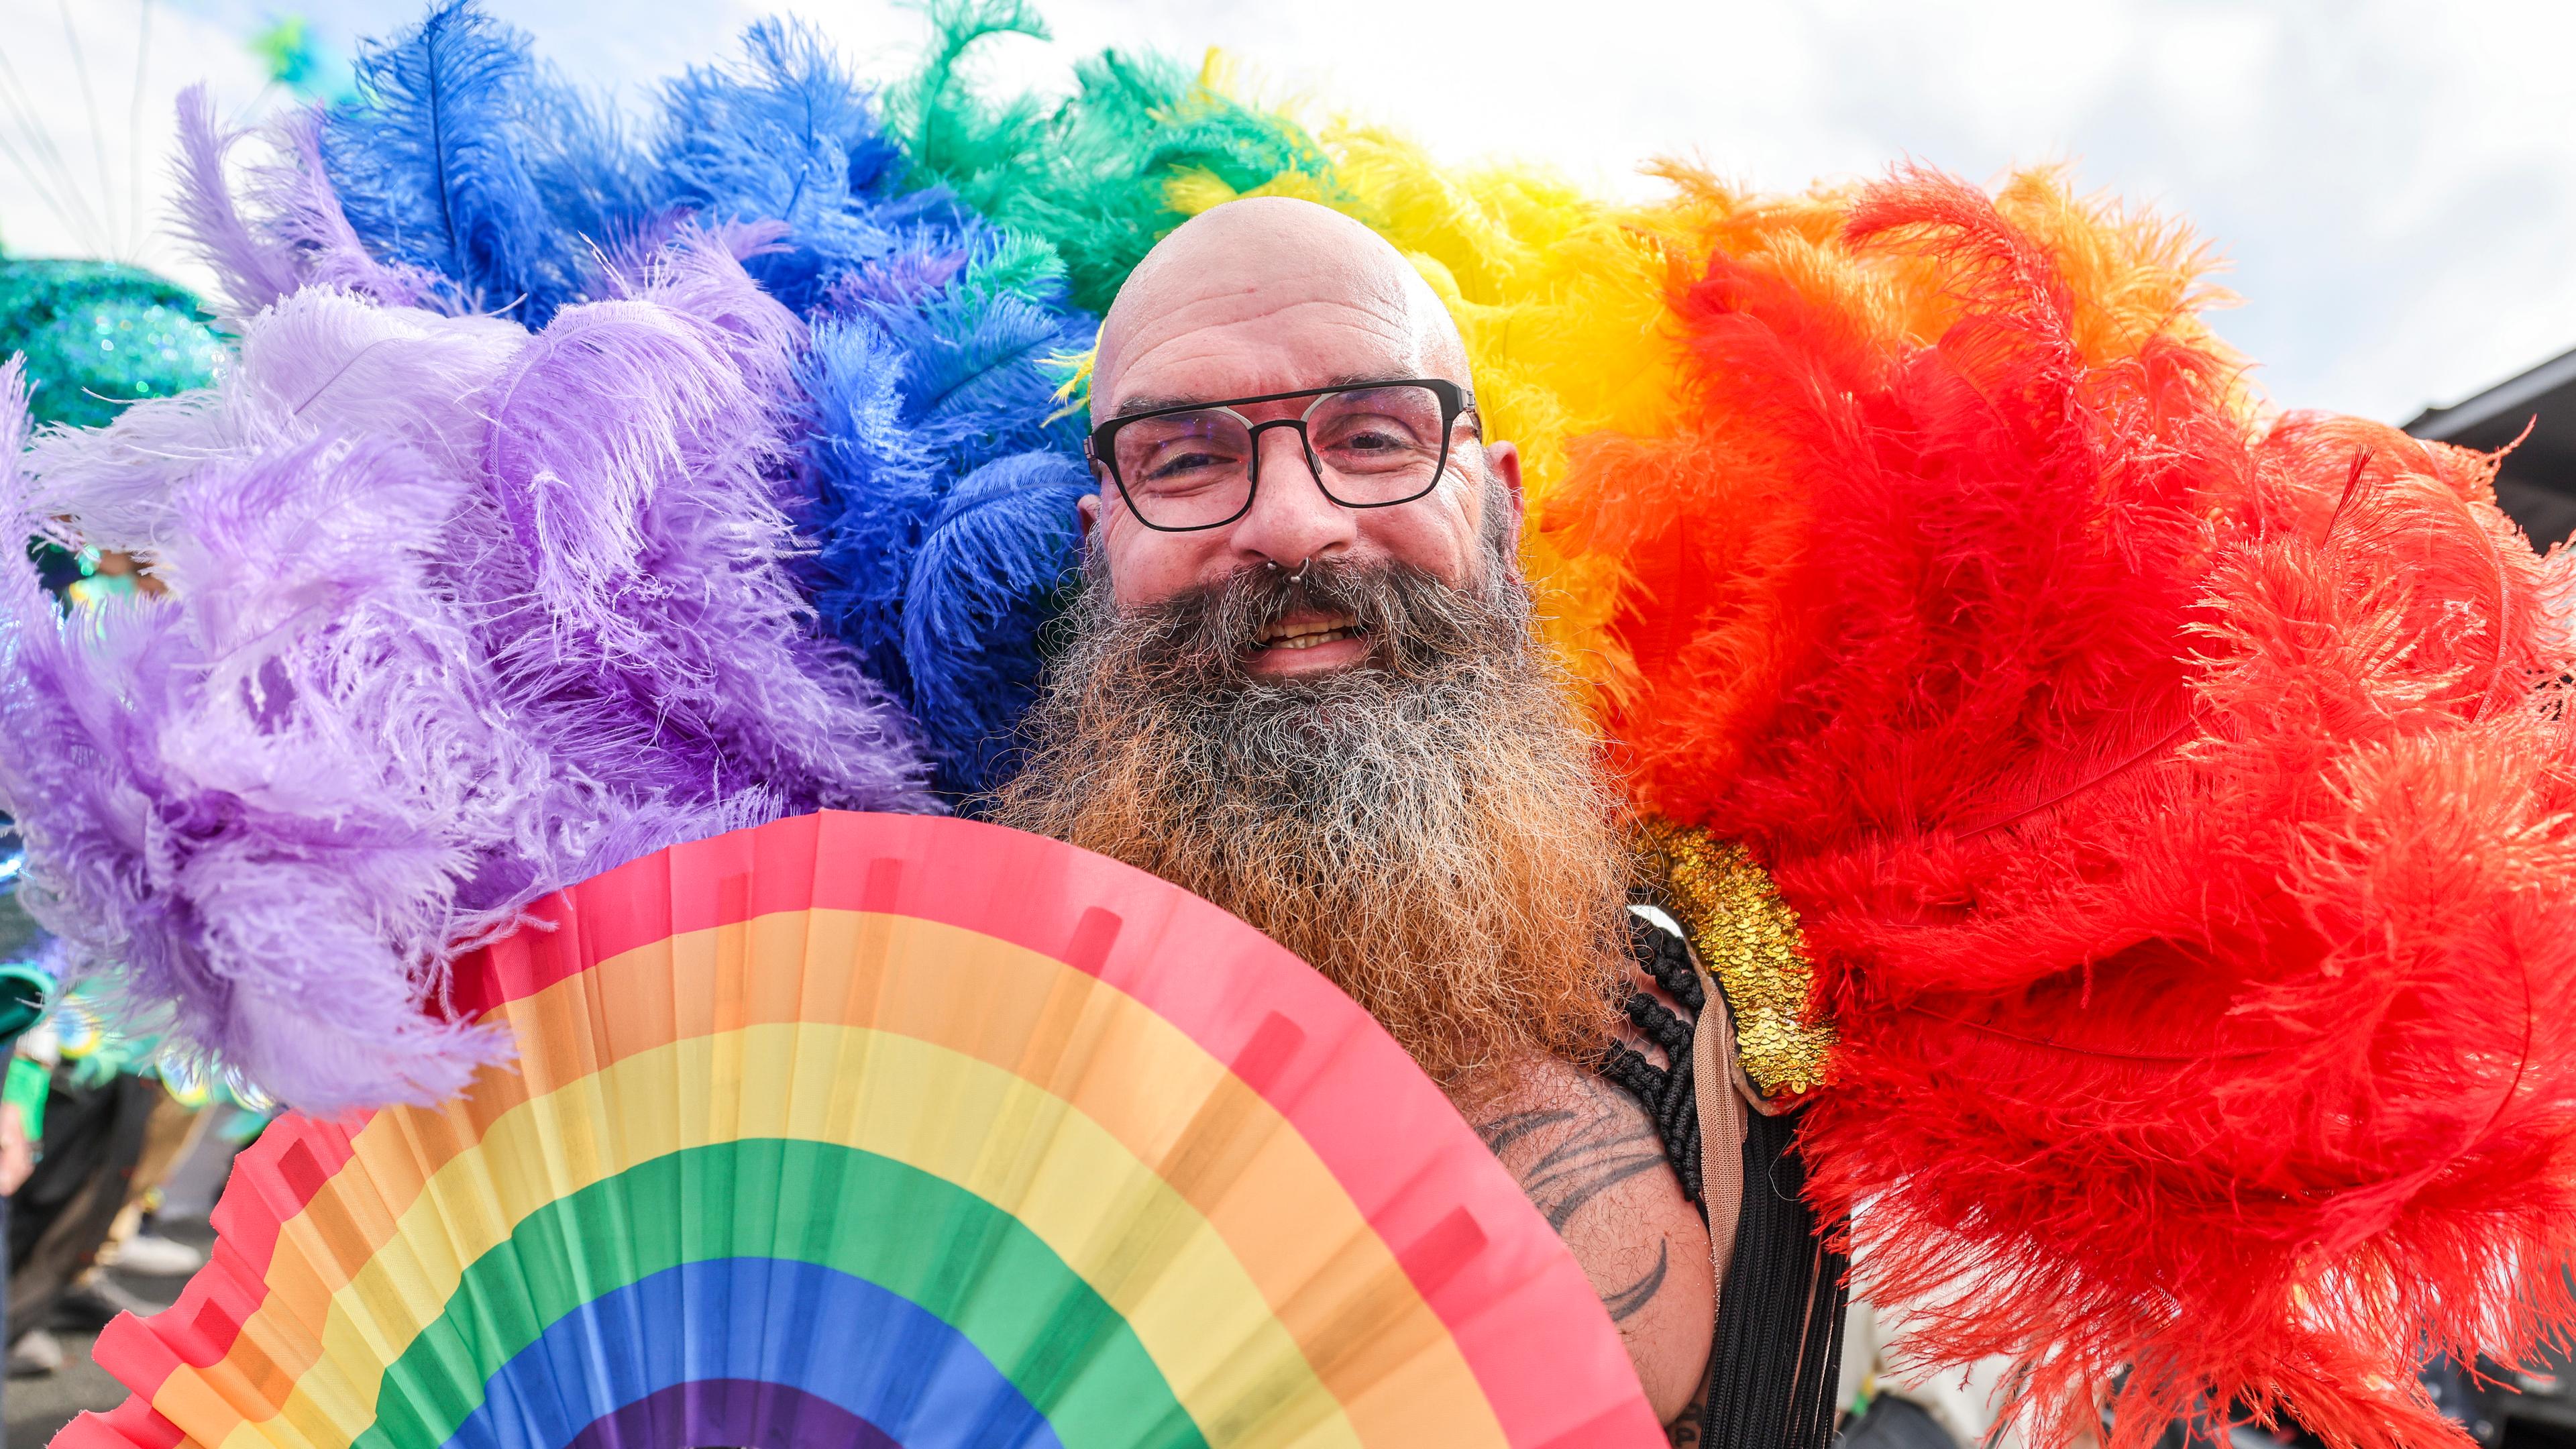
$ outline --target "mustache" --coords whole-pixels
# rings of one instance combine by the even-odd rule
[[[1370,665],[1399,680],[1431,677],[1467,661],[1515,662],[1529,646],[1526,629],[1497,628],[1497,621],[1524,619],[1528,605],[1527,588],[1501,570],[1488,567],[1481,578],[1460,586],[1405,561],[1321,559],[1294,571],[1258,564],[1143,606],[1119,609],[1103,576],[1091,578],[1074,623],[1077,636],[1118,636],[1132,665],[1157,684],[1207,687],[1254,684],[1247,666],[1267,629],[1295,612],[1347,615],[1371,646]]]

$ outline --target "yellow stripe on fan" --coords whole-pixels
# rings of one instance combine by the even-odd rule
[[[1169,1023],[1098,979],[1004,941],[918,918],[814,909],[686,935],[627,952],[507,1008],[524,1053],[520,1072],[441,1112],[388,1111],[358,1135],[356,1157],[286,1230],[313,1269],[295,1285],[278,1284],[243,1334],[276,1367],[265,1390],[237,1378],[219,1387],[183,1370],[154,1399],[181,1424],[265,1414],[288,1379],[284,1427],[323,1449],[343,1447],[372,1420],[374,1384],[328,1386],[302,1378],[324,1338],[387,1360],[443,1308],[460,1271],[532,1209],[657,1152],[749,1136],[805,1136],[863,1147],[945,1176],[1020,1217],[1121,1311],[1215,1444],[1250,1442],[1223,1412],[1245,1384],[1280,1372],[1327,1409],[1330,1435],[1296,1442],[1502,1442],[1498,1425],[1425,1421],[1484,1401],[1461,1354],[1330,1173],[1271,1106]],[[1006,1154],[982,1161],[995,1122],[1046,1123],[1059,1134],[1033,1177]],[[1118,1193],[1165,1227],[1142,1242],[1100,1230]],[[907,1062],[903,1072],[836,1076],[824,1045],[867,1063]],[[483,1154],[512,1179],[504,1193],[482,1185],[467,1145],[479,1136]],[[683,1096],[681,1082],[717,1083],[714,1097]],[[243,1423],[225,1442],[245,1447],[258,1437]],[[969,1100],[1001,1116],[960,1117]]]

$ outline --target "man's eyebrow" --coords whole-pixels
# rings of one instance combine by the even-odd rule
[[[1112,417],[1124,417],[1160,410],[1166,408],[1187,406],[1203,400],[1176,395],[1161,395],[1145,394],[1131,397],[1122,401],[1113,413]]]
[[[1221,404],[1236,399],[1193,396],[1144,394],[1122,400],[1110,417],[1120,418],[1172,408]],[[1361,386],[1403,380],[1380,373],[1341,373],[1313,386],[1316,390]]]

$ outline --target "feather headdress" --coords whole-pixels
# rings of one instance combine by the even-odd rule
[[[1094,323],[1069,301],[1066,267],[1044,239],[997,228],[961,204],[887,132],[878,100],[807,29],[776,22],[751,27],[738,63],[698,67],[663,86],[649,120],[630,134],[611,111],[568,88],[532,57],[527,40],[465,0],[450,0],[363,59],[357,101],[284,123],[273,160],[230,184],[222,166],[234,138],[217,134],[201,99],[186,107],[182,221],[227,283],[227,314],[245,319],[302,285],[336,284],[379,301],[509,318],[533,329],[573,302],[608,300],[684,226],[764,239],[736,256],[768,298],[814,328],[790,379],[765,379],[798,413],[795,468],[782,471],[775,500],[801,531],[796,571],[821,620],[920,719],[940,783],[954,795],[982,789],[1035,685],[1038,629],[1073,565],[1073,497],[1086,488],[1076,428],[1057,416],[1067,360],[1089,347]]]

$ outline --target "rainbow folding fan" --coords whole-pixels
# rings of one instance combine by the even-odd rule
[[[1246,924],[1145,873],[1038,837],[942,818],[826,812],[651,854],[541,902],[529,927],[460,963],[452,1009],[511,1035],[516,1066],[484,1071],[461,1100],[328,1122],[290,1116],[241,1159],[218,1211],[215,1256],[170,1311],[112,1325],[95,1352],[135,1397],[64,1431],[70,1446],[768,1446],[1606,1445],[1662,1442],[1614,1331],[1578,1266],[1441,1094],[1357,1005]]]

